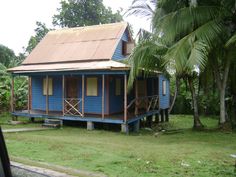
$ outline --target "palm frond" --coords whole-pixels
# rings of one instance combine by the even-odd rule
[[[127,10],[124,14],[126,16],[134,15],[137,16],[144,17],[148,19],[152,18],[155,12],[155,0],[151,0],[150,2],[146,0],[134,0],[132,3],[132,4]]]
[[[230,48],[229,47],[234,45],[235,47],[236,43],[236,33],[226,42],[225,46],[226,48]]]
[[[132,88],[133,83],[136,77],[139,76],[140,70],[143,70],[146,76],[148,74],[153,72],[151,71],[158,70],[163,71],[162,57],[163,55],[167,50],[168,49],[164,46],[158,43],[153,40],[144,40],[136,46],[129,58],[129,63],[131,67],[129,78],[128,87],[129,89]]]

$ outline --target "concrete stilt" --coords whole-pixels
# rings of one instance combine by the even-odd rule
[[[125,124],[121,124],[121,132],[123,133],[127,133],[128,135],[129,131],[129,125],[124,123]]]
[[[134,132],[139,132],[140,126],[140,120],[136,120],[138,121],[134,122]]]
[[[88,121],[87,124],[87,130],[94,130],[94,123],[90,121]]]

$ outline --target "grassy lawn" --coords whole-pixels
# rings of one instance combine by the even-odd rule
[[[172,176],[198,176],[196,177],[236,176],[236,172],[234,172],[234,159],[230,158],[230,154],[236,154],[236,133],[224,133],[212,130],[208,131],[195,132],[190,129],[192,125],[192,116],[177,115],[179,116],[171,116],[169,127],[185,129],[181,133],[169,134],[160,134],[154,136],[155,132],[146,130],[142,130],[137,134],[124,135],[118,132],[106,131],[100,130],[88,131],[84,128],[72,127],[65,126],[61,129],[35,132],[15,133],[11,133],[5,134],[6,142],[11,159],[21,159],[30,160],[38,162],[42,162],[79,169],[97,172],[101,172],[109,176],[133,177],[140,176],[158,176],[163,177]],[[201,121],[211,129],[217,126],[217,119],[207,117],[203,117]],[[32,126],[31,124],[26,126]]]

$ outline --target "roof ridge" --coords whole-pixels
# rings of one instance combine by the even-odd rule
[[[75,31],[77,30],[86,29],[100,27],[108,26],[119,25],[124,24],[128,25],[128,22],[122,21],[123,22],[109,23],[103,24],[93,25],[85,26],[73,27],[65,28],[57,29],[49,31],[49,33],[53,33],[65,31]]]

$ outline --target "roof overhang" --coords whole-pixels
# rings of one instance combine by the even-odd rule
[[[130,69],[129,65],[125,64],[115,61],[110,60],[108,61],[93,61],[87,62],[67,63],[59,63],[47,64],[27,65],[23,65],[8,69],[8,72],[14,73],[14,74],[33,73],[52,72],[74,71],[83,71],[90,70],[88,71],[105,70],[113,70],[111,71],[118,70],[128,70]]]

